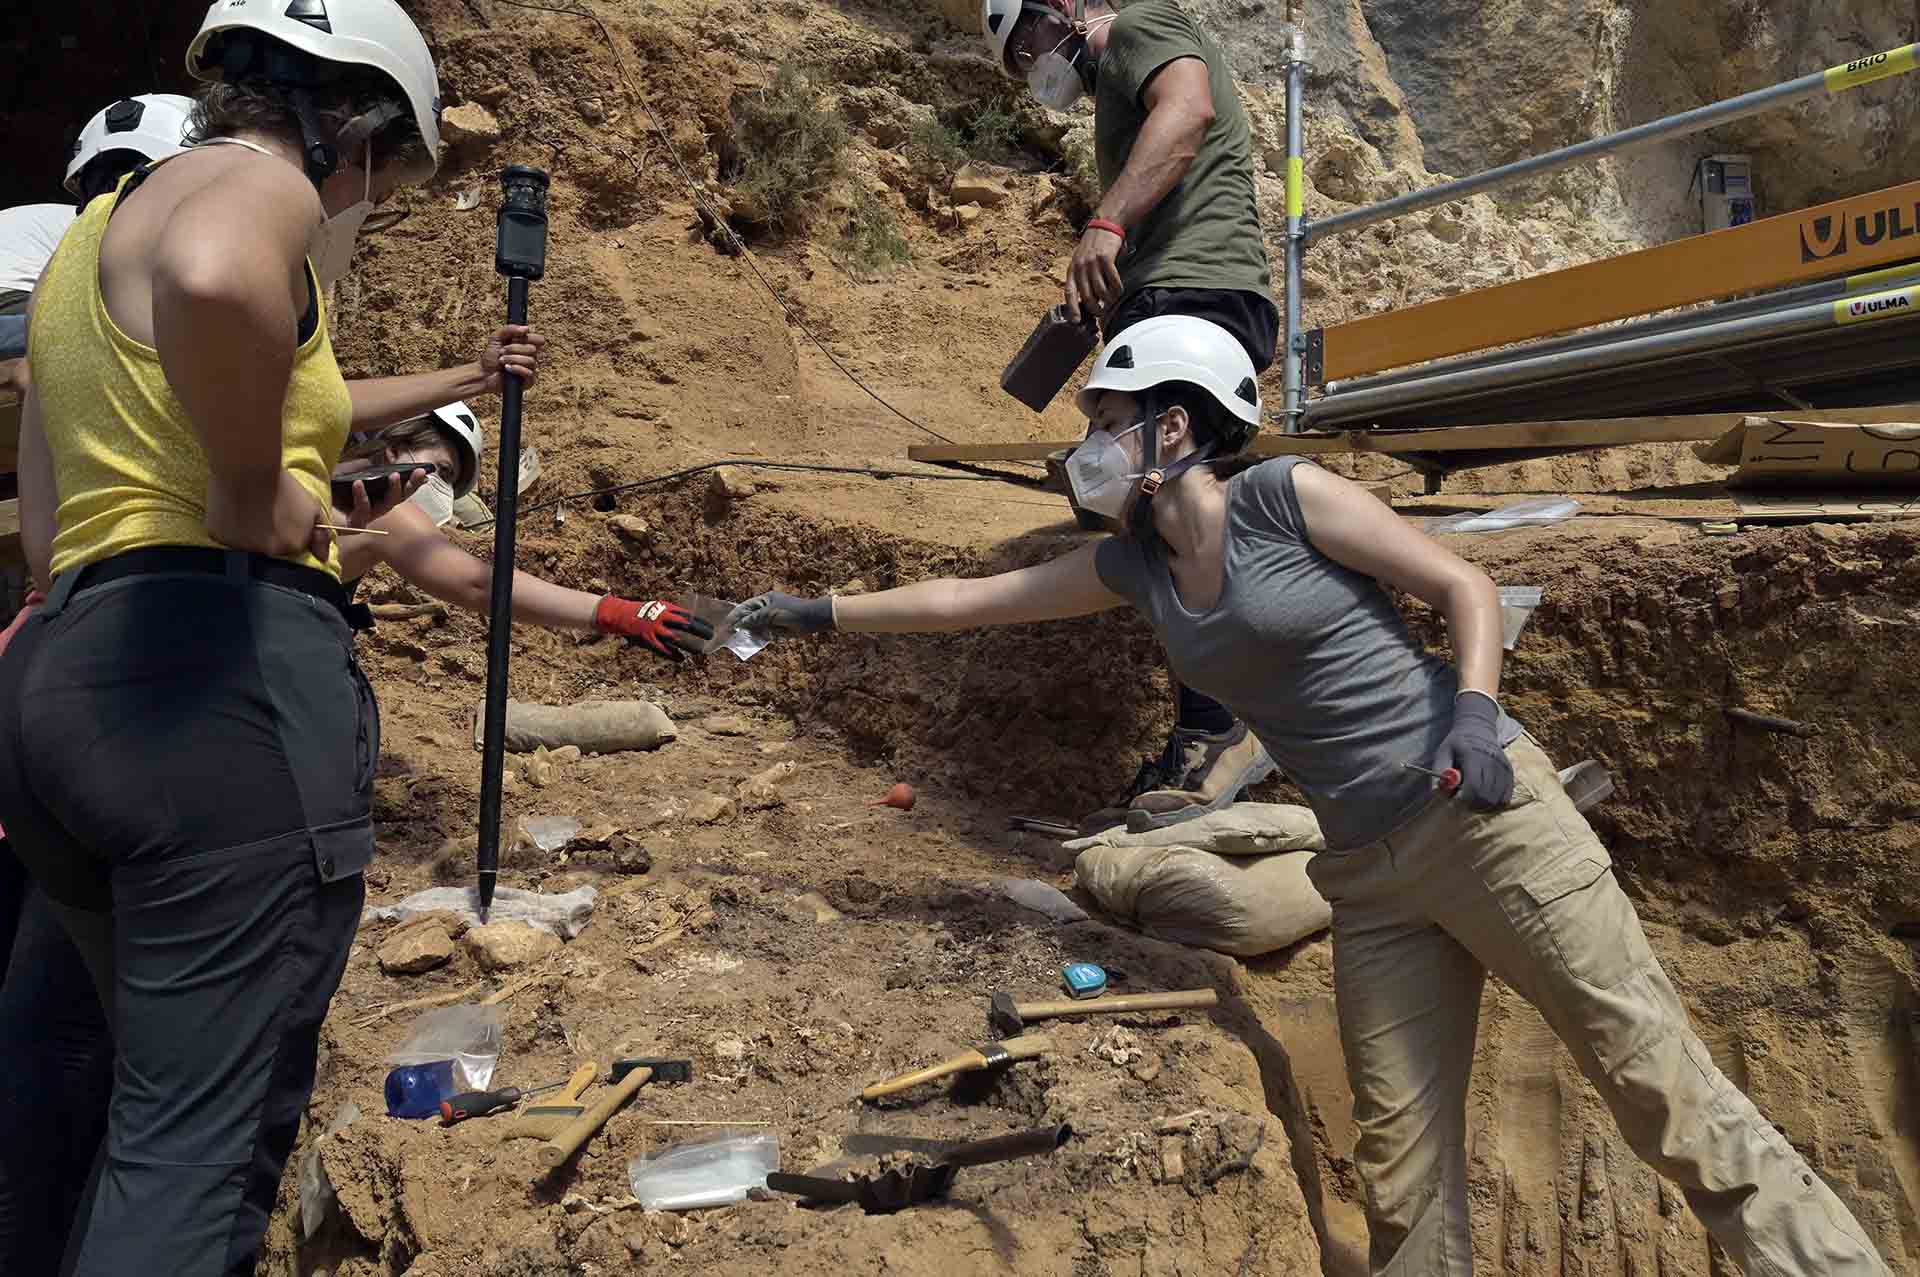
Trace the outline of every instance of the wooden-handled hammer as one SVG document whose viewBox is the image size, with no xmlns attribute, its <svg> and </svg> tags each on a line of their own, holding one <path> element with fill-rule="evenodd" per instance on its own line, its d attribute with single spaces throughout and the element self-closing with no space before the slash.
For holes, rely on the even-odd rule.
<svg viewBox="0 0 1920 1277">
<path fill-rule="evenodd" d="M 688 1082 L 693 1074 L 691 1060 L 647 1059 L 619 1059 L 612 1067 L 610 1079 L 615 1084 L 593 1108 L 569 1122 L 542 1144 L 537 1153 L 541 1164 L 549 1170 L 559 1167 L 571 1157 L 649 1081 Z"/>
<path fill-rule="evenodd" d="M 891 1095 L 951 1075 L 1000 1067 L 1016 1061 L 1033 1059 L 1051 1050 L 1053 1043 L 1042 1035 L 1032 1034 L 1002 1042 L 987 1044 L 928 1067 L 868 1087 L 860 1093 L 863 1100 L 872 1100 Z"/>
<path fill-rule="evenodd" d="M 992 996 L 988 1013 L 989 1030 L 995 1035 L 1004 1038 L 1022 1034 L 1029 1021 L 1073 1016 L 1122 1014 L 1140 1012 L 1211 1008 L 1218 1004 L 1218 993 L 1213 989 L 1203 989 L 1101 997 L 1095 999 L 1019 1002 L 1008 992 L 996 992 Z"/>
</svg>

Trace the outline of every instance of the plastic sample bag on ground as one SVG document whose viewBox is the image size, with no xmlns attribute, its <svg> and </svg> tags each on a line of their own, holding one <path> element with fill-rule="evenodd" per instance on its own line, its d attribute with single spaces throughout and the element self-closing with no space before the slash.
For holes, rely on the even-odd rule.
<svg viewBox="0 0 1920 1277">
<path fill-rule="evenodd" d="M 415 1021 L 408 1035 L 385 1060 L 390 1067 L 429 1064 L 450 1060 L 457 1064 L 464 1083 L 457 1076 L 452 1085 L 484 1090 L 491 1079 L 501 1051 L 503 1022 L 499 1007 L 464 1005 L 425 1010 Z"/>
<path fill-rule="evenodd" d="M 519 921 L 570 940 L 578 936 L 590 920 L 598 893 L 592 886 L 583 886 L 567 893 L 543 894 L 510 888 L 498 889 L 486 919 L 490 922 Z M 476 887 L 435 887 L 413 893 L 394 905 L 370 907 L 363 913 L 363 921 L 403 921 L 413 917 L 442 911 L 457 914 L 473 927 L 482 925 L 478 910 L 478 892 Z"/>
<path fill-rule="evenodd" d="M 686 1210 L 723 1205 L 744 1200 L 753 1189 L 765 1187 L 767 1175 L 779 1169 L 777 1136 L 767 1133 L 748 1136 L 720 1138 L 682 1145 L 653 1158 L 636 1158 L 629 1163 L 630 1184 L 636 1197 L 646 1210 Z"/>
<path fill-rule="evenodd" d="M 1317 822 L 1308 808 L 1278 804 L 1242 803 L 1170 828 L 1133 833 L 1118 829 L 1065 844 L 1078 852 L 1075 880 L 1109 913 L 1136 926 L 1150 936 L 1245 958 L 1281 949 L 1329 926 L 1331 910 L 1306 877 L 1306 863 L 1323 844 Z"/>
</svg>

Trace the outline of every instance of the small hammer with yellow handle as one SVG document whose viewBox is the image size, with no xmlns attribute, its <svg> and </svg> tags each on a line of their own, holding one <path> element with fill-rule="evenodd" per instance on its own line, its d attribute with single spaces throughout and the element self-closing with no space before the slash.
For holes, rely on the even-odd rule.
<svg viewBox="0 0 1920 1277">
<path fill-rule="evenodd" d="M 1043 1035 L 1030 1034 L 1002 1042 L 986 1044 L 936 1064 L 868 1087 L 861 1092 L 861 1098 L 868 1101 L 888 1096 L 952 1075 L 1001 1067 L 1016 1061 L 1033 1059 L 1053 1049 L 1053 1042 Z"/>
</svg>

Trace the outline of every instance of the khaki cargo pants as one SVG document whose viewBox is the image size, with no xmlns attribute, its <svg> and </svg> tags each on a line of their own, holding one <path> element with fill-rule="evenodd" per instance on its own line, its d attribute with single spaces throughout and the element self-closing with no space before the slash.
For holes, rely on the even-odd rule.
<svg viewBox="0 0 1920 1277">
<path fill-rule="evenodd" d="M 1389 839 L 1357 850 L 1314 856 L 1308 874 L 1332 907 L 1337 1007 L 1359 1134 L 1355 1160 L 1366 1189 L 1371 1273 L 1405 1277 L 1462 1277 L 1473 1272 L 1466 1183 L 1466 1100 L 1483 983 L 1490 970 L 1540 1010 L 1608 1105 L 1628 1143 L 1648 1164 L 1678 1185 L 1705 1226 L 1750 1277 L 1846 1276 L 1889 1272 L 1856 1220 L 1789 1143 L 1717 1069 L 1645 938 L 1632 905 L 1614 879 L 1609 856 L 1561 788 L 1553 764 L 1525 734 L 1507 749 L 1516 777 L 1509 808 L 1486 815 L 1440 800 Z"/>
</svg>

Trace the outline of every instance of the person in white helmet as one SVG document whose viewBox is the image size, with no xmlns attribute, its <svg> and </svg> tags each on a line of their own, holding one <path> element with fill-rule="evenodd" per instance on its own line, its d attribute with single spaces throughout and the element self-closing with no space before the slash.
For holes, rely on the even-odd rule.
<svg viewBox="0 0 1920 1277">
<path fill-rule="evenodd" d="M 0 814 L 16 851 L 87 962 L 116 1038 L 116 1079 L 99 1173 L 74 1227 L 64 1270 L 83 1275 L 250 1273 L 311 1088 L 319 1028 L 352 944 L 374 841 L 369 806 L 380 735 L 372 691 L 355 660 L 332 528 L 330 473 L 351 429 L 372 430 L 532 371 L 538 350 L 523 332 L 495 340 L 472 370 L 347 384 L 333 358 L 324 295 L 377 201 L 436 168 L 438 85 L 427 43 L 394 0 L 216 0 L 187 54 L 197 93 L 191 150 L 135 173 L 83 210 L 44 271 L 29 307 L 34 374 L 22 418 L 22 548 L 49 592 L 0 660 Z M 424 482 L 425 468 L 388 487 L 395 500 Z M 352 520 L 384 514 L 359 493 Z"/>
<path fill-rule="evenodd" d="M 1605 849 L 1564 791 L 1548 755 L 1498 705 L 1503 625 L 1493 582 L 1356 485 L 1292 456 L 1227 473 L 1260 413 L 1253 366 L 1234 337 L 1208 322 L 1176 316 L 1142 321 L 1108 344 L 1078 401 L 1091 425 L 1068 470 L 1080 502 L 1119 521 L 1128 531 L 1038 566 L 980 579 L 928 581 L 866 595 L 801 599 L 772 592 L 744 602 L 728 620 L 735 627 L 779 633 L 940 631 L 1061 619 L 1131 604 L 1154 626 L 1178 675 L 1213 694 L 1249 722 L 1315 810 L 1327 845 L 1308 872 L 1333 909 L 1336 1000 L 1360 1135 L 1354 1158 L 1366 1190 L 1371 1273 L 1471 1274 L 1466 1102 L 1482 986 L 1492 971 L 1540 1010 L 1601 1094 L 1634 1151 L 1681 1189 L 1709 1231 L 1746 1272 L 1801 1277 L 1888 1273 L 1860 1225 L 1800 1155 L 1715 1066 L 1649 945 Z M 1453 664 L 1426 651 L 1409 631 L 1387 587 L 1419 598 L 1447 620 Z"/>
<path fill-rule="evenodd" d="M 1189 314 L 1223 326 L 1240 341 L 1257 371 L 1265 371 L 1275 357 L 1279 320 L 1271 292 L 1271 271 L 1256 204 L 1251 131 L 1223 51 L 1177 0 L 1131 0 L 1119 9 L 1105 0 L 981 0 L 982 34 L 1002 75 L 1025 82 L 1041 104 L 1064 111 L 1085 96 L 1094 98 L 1095 149 L 1103 193 L 1065 272 L 1065 303 L 1072 316 L 1092 315 L 1110 343 L 1142 319 Z M 1124 821 L 1133 829 L 1161 827 L 1217 810 L 1274 769 L 1256 738 L 1219 703 L 1177 681 L 1175 726 L 1159 759 L 1146 761 L 1116 803 L 1085 818 L 1083 833 Z"/>
<path fill-rule="evenodd" d="M 491 599 L 491 565 L 458 548 L 440 530 L 422 491 L 367 525 L 388 535 L 348 537 L 341 546 L 341 577 L 352 593 L 366 573 L 382 562 L 392 567 L 403 579 L 436 598 L 484 615 Z M 512 598 L 514 620 L 544 626 L 619 635 L 671 659 L 702 652 L 713 629 L 674 603 L 660 600 L 639 601 L 571 589 L 516 570 Z M 481 429 L 466 404 L 457 402 L 355 441 L 335 473 L 335 483 L 376 465 L 417 463 L 432 469 L 430 484 L 443 489 L 449 503 L 473 490 L 483 448 Z"/>
<path fill-rule="evenodd" d="M 191 99 L 171 94 L 153 94 L 118 100 L 94 115 L 77 136 L 65 177 L 64 188 L 84 205 L 140 163 L 164 158 L 181 150 Z M 0 360 L 20 359 L 26 353 L 25 309 L 36 281 L 77 214 L 74 208 L 59 204 L 35 204 L 0 210 Z M 5 370 L 0 377 L 0 387 L 24 395 L 27 373 L 24 366 Z"/>
</svg>

